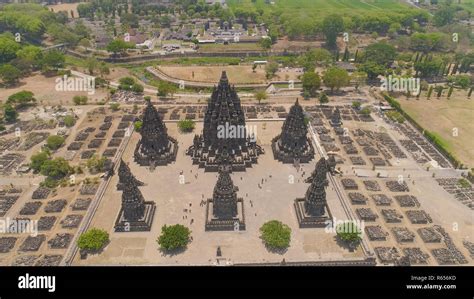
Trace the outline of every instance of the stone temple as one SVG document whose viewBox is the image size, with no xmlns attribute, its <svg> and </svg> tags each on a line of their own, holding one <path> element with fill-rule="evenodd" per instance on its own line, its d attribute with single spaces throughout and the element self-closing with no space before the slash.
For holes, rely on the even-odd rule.
<svg viewBox="0 0 474 299">
<path fill-rule="evenodd" d="M 317 162 L 315 170 L 310 178 L 312 178 L 311 184 L 308 189 L 304 198 L 299 198 L 295 200 L 294 205 L 300 229 L 301 228 L 324 227 L 327 225 L 326 221 L 333 220 L 326 201 L 326 193 L 325 189 L 328 184 L 327 177 L 328 169 L 326 159 L 322 158 Z"/>
<path fill-rule="evenodd" d="M 203 134 L 194 136 L 193 145 L 187 150 L 187 154 L 191 156 L 194 164 L 208 171 L 218 172 L 218 165 L 217 161 L 224 151 L 227 151 L 231 157 L 231 171 L 243 171 L 257 162 L 258 155 L 265 153 L 262 148 L 256 144 L 255 135 L 250 134 L 250 130 L 247 130 L 244 112 L 242 109 L 240 100 L 234 87 L 230 85 L 225 71 L 223 71 L 218 86 L 214 88 L 205 113 L 204 122 Z"/>
<path fill-rule="evenodd" d="M 122 162 L 119 169 L 119 177 L 123 181 L 116 186 L 121 188 L 122 192 L 122 206 L 114 227 L 116 232 L 148 231 L 150 232 L 156 207 L 154 202 L 150 201 L 145 201 L 141 192 L 138 187 L 141 182 L 136 179 L 130 171 L 130 169 Z"/>
<path fill-rule="evenodd" d="M 119 171 L 118 173 L 119 177 L 119 181 L 117 185 L 117 190 L 122 191 L 123 189 L 123 185 L 127 182 L 132 181 L 138 186 L 142 186 L 145 184 L 144 183 L 135 178 L 131 173 L 129 166 L 122 160 L 119 166 Z"/>
<path fill-rule="evenodd" d="M 140 130 L 141 138 L 135 149 L 134 156 L 135 161 L 142 166 L 149 166 L 153 169 L 155 166 L 162 165 L 166 165 L 171 162 L 175 161 L 178 148 L 178 142 L 167 134 L 167 129 L 156 109 L 151 103 L 151 101 L 148 101 L 143 115 L 143 123 Z"/>
<path fill-rule="evenodd" d="M 245 230 L 245 223 L 243 199 L 237 197 L 238 187 L 234 186 L 233 182 L 230 176 L 230 172 L 232 163 L 232 158 L 225 150 L 218 162 L 220 164 L 218 169 L 219 175 L 218 179 L 214 188 L 212 199 L 208 199 L 206 209 L 206 219 L 205 230 L 208 231 L 236 231 Z"/>
<path fill-rule="evenodd" d="M 306 125 L 302 107 L 299 105 L 298 98 L 294 104 L 290 109 L 290 111 L 283 125 L 281 134 L 275 137 L 272 141 L 272 148 L 275 159 L 276 159 L 284 163 L 307 163 L 313 159 L 314 153 L 314 149 L 310 139 L 307 136 L 307 125 Z"/>
</svg>

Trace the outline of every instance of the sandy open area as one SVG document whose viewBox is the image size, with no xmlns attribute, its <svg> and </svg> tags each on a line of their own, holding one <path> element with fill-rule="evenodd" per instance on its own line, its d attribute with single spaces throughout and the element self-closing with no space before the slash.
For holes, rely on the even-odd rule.
<svg viewBox="0 0 474 299">
<path fill-rule="evenodd" d="M 168 75 L 175 78 L 189 81 L 206 82 L 218 82 L 221 75 L 222 71 L 226 71 L 229 79 L 232 83 L 239 84 L 255 84 L 267 82 L 265 75 L 265 65 L 259 65 L 255 71 L 252 70 L 252 64 L 247 65 L 231 66 L 158 66 L 159 69 Z M 296 80 L 297 76 L 302 74 L 292 71 L 286 72 L 277 72 L 275 76 L 271 80 Z"/>
</svg>

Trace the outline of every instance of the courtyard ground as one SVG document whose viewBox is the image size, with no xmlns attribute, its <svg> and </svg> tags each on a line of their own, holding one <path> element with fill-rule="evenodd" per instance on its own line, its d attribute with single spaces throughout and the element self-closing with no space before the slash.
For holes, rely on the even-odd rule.
<svg viewBox="0 0 474 299">
<path fill-rule="evenodd" d="M 341 247 L 336 243 L 335 234 L 325 232 L 324 228 L 308 229 L 299 229 L 293 206 L 294 199 L 303 197 L 309 185 L 302 182 L 314 169 L 315 161 L 302 167 L 299 174 L 293 166 L 274 161 L 270 146 L 271 137 L 281 129 L 281 122 L 266 122 L 266 129 L 262 129 L 263 122 L 249 122 L 248 125 L 258 124 L 258 141 L 264 148 L 266 153 L 259 157 L 259 163 L 245 172 L 235 172 L 231 175 L 235 185 L 239 187 L 238 196 L 244 198 L 246 231 L 238 232 L 204 232 L 205 206 L 198 205 L 201 201 L 211 197 L 217 177 L 217 173 L 206 173 L 192 164 L 190 158 L 183 153 L 192 143 L 193 133 L 179 136 L 179 149 L 176 163 L 163 167 L 157 167 L 153 173 L 133 162 L 132 154 L 139 136 L 134 134 L 128 147 L 124 154 L 124 160 L 128 161 L 132 173 L 146 184 L 140 188 L 146 200 L 156 201 L 157 208 L 151 232 L 121 233 L 113 233 L 113 226 L 121 204 L 121 193 L 116 191 L 117 177 L 113 178 L 92 222 L 91 227 L 100 227 L 111 233 L 111 242 L 102 254 L 88 257 L 85 261 L 77 257 L 73 264 L 78 265 L 119 264 L 210 265 L 216 262 L 216 250 L 219 245 L 225 259 L 232 263 L 251 263 L 280 262 L 284 259 L 288 262 L 344 260 L 362 260 L 364 256 L 360 250 L 353 252 Z M 177 255 L 163 255 L 159 250 L 156 240 L 163 225 L 178 223 L 190 227 L 193 239 L 186 251 Z M 276 219 L 288 224 L 292 230 L 291 245 L 285 254 L 272 253 L 267 250 L 259 237 L 259 229 L 264 222 Z M 328 188 L 328 202 L 333 216 L 339 219 L 347 219 L 334 191 Z M 175 125 L 168 123 L 168 130 L 173 137 L 178 135 Z M 186 182 L 183 186 L 178 183 L 180 170 L 184 172 Z M 294 175 L 294 184 L 289 183 L 289 175 Z M 265 180 L 261 189 L 257 185 L 263 179 Z M 198 133 L 203 128 L 199 124 L 196 129 Z"/>
</svg>

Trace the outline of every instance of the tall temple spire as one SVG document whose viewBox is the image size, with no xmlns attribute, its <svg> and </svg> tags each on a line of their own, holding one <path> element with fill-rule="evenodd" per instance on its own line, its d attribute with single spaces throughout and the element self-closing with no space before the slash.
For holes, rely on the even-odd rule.
<svg viewBox="0 0 474 299">
<path fill-rule="evenodd" d="M 230 175 L 233 159 L 229 154 L 225 147 L 222 155 L 219 156 L 217 163 L 219 163 L 218 170 L 219 175 L 214 189 L 212 198 L 207 200 L 206 207 L 206 219 L 205 230 L 232 230 L 234 231 L 245 230 L 244 202 L 242 198 L 238 198 L 237 195 L 238 187 L 235 186 Z"/>
<path fill-rule="evenodd" d="M 296 161 L 306 163 L 312 159 L 314 154 L 314 150 L 311 142 L 307 136 L 307 126 L 305 122 L 305 118 L 302 107 L 297 99 L 295 103 L 291 108 L 283 125 L 281 134 L 275 137 L 272 142 L 272 148 L 275 158 L 285 163 L 293 163 Z"/>
<path fill-rule="evenodd" d="M 128 165 L 121 159 L 118 172 L 119 178 L 119 182 L 117 185 L 117 190 L 123 190 L 123 185 L 128 182 L 132 181 L 138 186 L 142 186 L 145 184 L 134 177 Z"/>
<path fill-rule="evenodd" d="M 120 175 L 119 173 L 121 179 L 123 180 L 121 186 L 123 191 L 122 194 L 122 201 L 123 215 L 125 220 L 132 221 L 136 221 L 143 217 L 145 210 L 145 200 L 141 192 L 138 188 L 137 180 L 130 171 L 130 169 L 125 167 L 121 169 L 125 172 Z"/>
<path fill-rule="evenodd" d="M 233 219 L 237 214 L 237 189 L 234 185 L 228 170 L 222 167 L 219 171 L 219 176 L 213 191 L 213 213 L 215 218 L 222 219 Z"/>
<path fill-rule="evenodd" d="M 191 147 L 187 150 L 187 154 L 191 156 L 193 160 L 193 164 L 197 164 L 207 171 L 218 171 L 218 164 L 219 158 L 226 148 L 231 158 L 231 162 L 232 170 L 239 171 L 245 171 L 246 168 L 257 162 L 258 155 L 263 154 L 263 149 L 257 145 L 255 141 L 249 138 L 245 121 L 245 115 L 242 109 L 240 100 L 234 87 L 230 85 L 225 70 L 221 76 L 218 86 L 214 88 L 204 117 L 204 123 L 203 134 L 196 136 Z M 227 134 L 222 135 L 223 132 L 228 133 L 226 130 L 232 130 L 240 132 L 234 136 Z"/>
<path fill-rule="evenodd" d="M 328 171 L 326 161 L 323 157 L 317 162 L 316 166 L 313 179 L 310 186 L 307 191 L 305 197 L 305 209 L 308 214 L 312 216 L 319 216 L 324 215 L 325 211 L 326 201 L 326 193 L 325 189 L 328 184 L 327 177 L 327 173 Z"/>
<path fill-rule="evenodd" d="M 146 202 L 138 186 L 144 185 L 143 183 L 136 179 L 131 172 L 129 167 L 121 160 L 119 171 L 119 182 L 116 187 L 123 192 L 121 198 L 122 202 L 122 206 L 118 217 L 115 224 L 115 231 L 118 232 L 141 231 L 150 231 L 155 211 L 155 202 Z"/>
<path fill-rule="evenodd" d="M 297 198 L 294 203 L 295 211 L 300 228 L 323 227 L 327 226 L 327 221 L 331 221 L 332 217 L 326 200 L 326 188 L 328 184 L 327 176 L 328 170 L 328 166 L 325 158 L 321 158 L 316 164 L 314 172 L 306 181 L 310 180 L 311 184 L 307 190 L 304 198 Z"/>
<path fill-rule="evenodd" d="M 177 152 L 177 141 L 169 136 L 167 133 L 167 129 L 155 107 L 152 104 L 148 99 L 143 115 L 143 123 L 140 130 L 141 138 L 135 150 L 134 157 L 136 162 L 143 166 L 165 165 L 175 160 Z"/>
</svg>

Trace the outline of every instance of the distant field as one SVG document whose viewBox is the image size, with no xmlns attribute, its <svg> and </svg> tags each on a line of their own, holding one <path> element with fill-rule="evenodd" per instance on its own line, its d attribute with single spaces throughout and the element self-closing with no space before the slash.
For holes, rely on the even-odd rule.
<svg viewBox="0 0 474 299">
<path fill-rule="evenodd" d="M 217 51 L 222 52 L 245 51 L 261 51 L 262 47 L 257 43 L 232 43 L 227 45 L 221 44 L 205 44 L 199 45 L 199 52 L 213 52 Z"/>
<path fill-rule="evenodd" d="M 189 66 L 185 67 L 179 66 L 159 66 L 159 69 L 173 77 L 179 79 L 201 82 L 218 82 L 222 71 L 226 70 L 229 80 L 233 83 L 265 83 L 265 71 L 263 69 L 257 69 L 255 73 L 252 72 L 252 65 L 247 66 Z"/>
<path fill-rule="evenodd" d="M 263 0 L 258 0 L 253 5 L 251 0 L 228 0 L 227 3 L 232 8 L 243 7 L 250 7 L 254 6 L 257 8 L 281 10 L 283 12 L 299 14 L 303 16 L 316 16 L 334 13 L 349 14 L 358 14 L 366 12 L 377 11 L 381 12 L 403 10 L 409 8 L 409 6 L 401 1 L 397 0 L 276 0 L 274 5 L 266 5 Z"/>
<path fill-rule="evenodd" d="M 70 16 L 71 18 L 71 13 L 69 12 L 73 11 L 75 19 L 76 17 L 77 19 L 79 15 L 77 11 L 77 6 L 81 3 L 63 3 L 61 4 L 50 5 L 46 6 L 50 9 L 53 9 L 54 12 L 64 11 L 67 12 L 69 18 Z"/>
<path fill-rule="evenodd" d="M 474 13 L 474 0 L 461 0 L 461 2 L 460 6 L 469 11 L 472 13 Z"/>
<path fill-rule="evenodd" d="M 265 75 L 265 70 L 264 66 L 258 66 L 254 73 L 251 65 L 205 66 L 181 66 L 161 65 L 157 67 L 163 72 L 175 78 L 190 81 L 214 83 L 219 81 L 222 71 L 226 71 L 231 84 L 233 83 L 238 84 L 263 83 L 267 82 Z M 277 72 L 276 76 L 271 80 L 297 80 L 298 73 L 291 70 L 285 72 Z"/>
<path fill-rule="evenodd" d="M 427 100 L 425 94 L 421 95 L 419 100 L 412 99 L 408 100 L 400 98 L 398 100 L 402 106 L 402 108 L 422 126 L 429 131 L 438 134 L 447 146 L 448 150 L 453 152 L 453 154 L 465 164 L 474 167 L 474 140 L 472 132 L 474 132 L 474 99 L 466 99 L 467 91 L 456 91 L 450 100 L 445 97 L 437 98 L 432 96 L 431 100 Z M 453 136 L 453 128 L 457 128 L 458 136 Z"/>
</svg>

